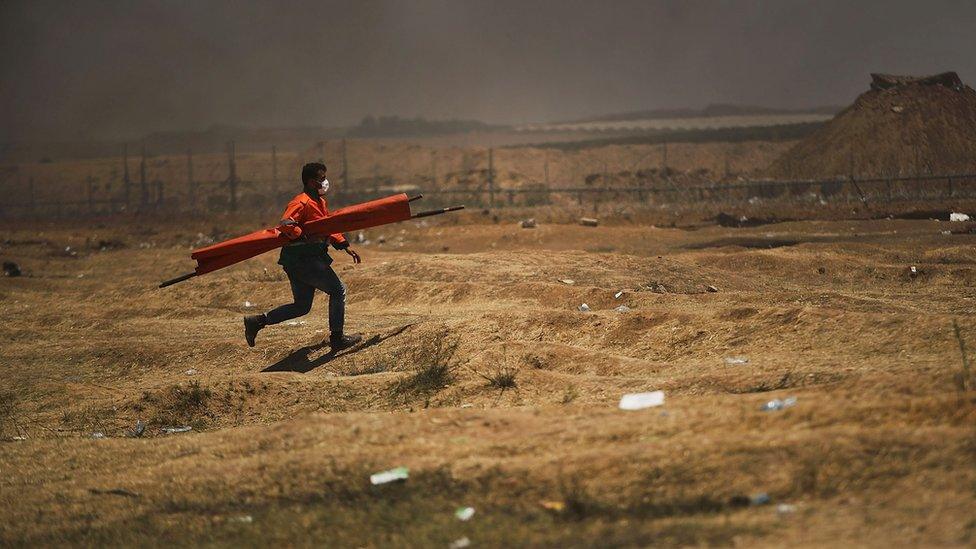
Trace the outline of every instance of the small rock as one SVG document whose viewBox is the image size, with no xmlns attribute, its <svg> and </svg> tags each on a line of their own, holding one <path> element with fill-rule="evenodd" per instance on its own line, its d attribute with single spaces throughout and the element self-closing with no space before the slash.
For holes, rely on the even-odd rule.
<svg viewBox="0 0 976 549">
<path fill-rule="evenodd" d="M 590 312 L 590 308 L 587 303 L 582 303 L 577 309 L 581 312 Z"/>
<path fill-rule="evenodd" d="M 520 224 L 522 229 L 527 229 L 536 228 L 537 224 L 536 225 L 536 221 L 533 217 L 528 219 L 522 220 Z"/>
<path fill-rule="evenodd" d="M 571 279 L 559 279 L 558 281 L 564 284 L 571 285 L 575 284 L 575 281 Z"/>
<path fill-rule="evenodd" d="M 896 113 L 901 113 L 904 111 L 904 107 L 899 105 L 898 105 L 891 107 L 891 110 Z"/>
<path fill-rule="evenodd" d="M 710 293 L 715 293 L 719 291 L 718 288 L 712 285 L 708 285 L 706 288 L 706 290 Z"/>
</svg>

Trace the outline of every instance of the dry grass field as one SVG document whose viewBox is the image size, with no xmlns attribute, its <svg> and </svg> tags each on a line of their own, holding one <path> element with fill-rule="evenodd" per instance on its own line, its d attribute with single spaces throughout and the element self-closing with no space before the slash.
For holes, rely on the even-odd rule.
<svg viewBox="0 0 976 549">
<path fill-rule="evenodd" d="M 808 221 L 733 229 L 704 224 L 673 229 L 633 223 L 593 228 L 542 223 L 536 230 L 474 216 L 368 230 L 361 266 L 336 253 L 336 268 L 349 287 L 347 324 L 366 337 L 363 345 L 333 356 L 325 343 L 327 301 L 321 294 L 303 324 L 267 328 L 252 350 L 243 342 L 241 316 L 289 301 L 288 285 L 272 254 L 159 291 L 157 282 L 192 269 L 187 254 L 210 225 L 188 226 L 157 221 L 6 226 L 0 256 L 20 264 L 25 276 L 0 279 L 0 377 L 0 541 L 1 545 L 271 545 L 446 547 L 464 537 L 474 546 L 973 546 L 976 538 L 976 392 L 962 365 L 953 320 L 970 348 L 976 348 L 976 235 L 964 234 L 965 224 L 933 221 Z M 622 393 L 664 390 L 665 405 L 634 412 L 616 408 Z M 369 474 L 398 466 L 410 467 L 409 480 L 373 487 Z M 763 402 L 796 396 L 795 407 L 761 412 Z M 453 516 L 460 505 L 476 508 L 469 522 Z M 126 436 L 140 420 L 147 426 L 141 437 Z M 165 434 L 163 427 L 192 426 L 190 432 Z M 236 224 L 229 234 L 255 228 Z M 767 493 L 767 505 L 749 502 Z"/>
</svg>

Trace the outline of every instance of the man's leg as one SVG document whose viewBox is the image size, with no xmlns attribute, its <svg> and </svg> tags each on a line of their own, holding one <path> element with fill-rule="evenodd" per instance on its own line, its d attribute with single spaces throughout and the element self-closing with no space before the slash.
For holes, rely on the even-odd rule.
<svg viewBox="0 0 976 549">
<path fill-rule="evenodd" d="M 264 314 L 245 316 L 244 322 L 245 328 L 245 337 L 249 346 L 253 347 L 255 343 L 255 338 L 259 330 L 268 325 L 275 324 L 307 314 L 311 308 L 314 297 L 315 287 L 300 281 L 292 272 L 287 271 L 293 295 L 293 303 L 278 307 Z"/>
<path fill-rule="evenodd" d="M 302 281 L 330 295 L 329 310 L 330 341 L 334 350 L 351 346 L 361 340 L 361 336 L 355 335 L 350 336 L 344 335 L 344 317 L 346 288 L 332 267 L 323 261 L 309 265 L 309 269 L 296 273 Z"/>
</svg>

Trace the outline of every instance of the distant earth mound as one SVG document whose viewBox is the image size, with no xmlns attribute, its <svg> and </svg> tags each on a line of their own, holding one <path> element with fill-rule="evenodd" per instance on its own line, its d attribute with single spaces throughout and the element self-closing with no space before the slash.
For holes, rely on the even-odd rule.
<svg viewBox="0 0 976 549">
<path fill-rule="evenodd" d="M 955 72 L 947 72 L 929 77 L 918 77 L 872 74 L 871 89 L 858 97 L 855 102 L 810 136 L 789 149 L 770 166 L 769 175 L 778 178 L 804 179 L 844 177 L 852 176 L 857 178 L 925 174 L 955 174 L 976 172 L 976 92 L 961 81 Z"/>
</svg>

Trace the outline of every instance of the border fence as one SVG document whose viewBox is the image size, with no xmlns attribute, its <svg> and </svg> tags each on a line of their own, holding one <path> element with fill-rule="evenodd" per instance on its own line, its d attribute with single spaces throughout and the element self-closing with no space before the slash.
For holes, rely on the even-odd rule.
<svg viewBox="0 0 976 549">
<path fill-rule="evenodd" d="M 959 199 L 976 199 L 976 173 L 921 175 L 864 178 L 850 177 L 813 180 L 761 180 L 715 181 L 702 177 L 687 179 L 667 167 L 667 143 L 663 149 L 662 169 L 610 173 L 604 162 L 603 171 L 587 175 L 581 185 L 550 180 L 547 155 L 541 181 L 524 180 L 515 185 L 498 184 L 494 149 L 487 149 L 487 166 L 471 166 L 465 177 L 450 184 L 438 184 L 435 166 L 431 176 L 397 178 L 393 176 L 350 179 L 345 139 L 338 152 L 341 162 L 330 203 L 334 208 L 400 192 L 423 193 L 432 206 L 463 204 L 473 208 L 498 208 L 555 205 L 597 209 L 602 205 L 623 203 L 636 206 L 654 206 L 702 204 L 735 204 L 765 202 L 812 204 L 935 202 Z M 225 178 L 212 178 L 215 166 L 211 166 L 210 178 L 195 178 L 193 153 L 186 151 L 185 180 L 149 178 L 147 156 L 144 146 L 133 178 L 127 146 L 123 149 L 122 170 L 113 183 L 87 175 L 80 186 L 81 192 L 60 192 L 54 197 L 40 198 L 33 177 L 22 177 L 12 183 L 8 176 L 0 201 L 0 220 L 25 219 L 50 219 L 104 216 L 130 213 L 155 214 L 176 217 L 202 212 L 227 213 L 278 210 L 297 190 L 294 185 L 279 182 L 278 150 L 271 146 L 270 179 L 240 177 L 235 142 L 227 142 Z M 321 143 L 317 154 L 324 156 Z"/>
</svg>

